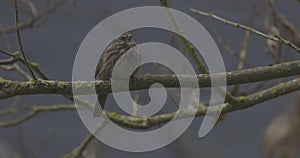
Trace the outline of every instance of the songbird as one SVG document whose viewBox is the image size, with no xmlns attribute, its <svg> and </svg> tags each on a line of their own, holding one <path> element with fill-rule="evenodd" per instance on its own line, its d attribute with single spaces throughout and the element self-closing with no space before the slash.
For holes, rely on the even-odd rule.
<svg viewBox="0 0 300 158">
<path fill-rule="evenodd" d="M 113 69 L 117 62 L 123 54 L 122 61 L 123 60 L 127 62 L 126 66 L 124 66 L 123 70 L 118 70 L 117 73 L 118 71 L 117 77 L 123 78 L 121 77 L 127 75 L 123 74 L 122 73 L 122 72 L 126 73 L 128 68 L 128 66 L 133 66 L 140 63 L 141 59 L 141 53 L 137 45 L 133 39 L 131 34 L 127 32 L 121 35 L 115 39 L 107 46 L 102 54 L 99 59 L 98 63 L 96 67 L 95 75 L 95 79 L 97 79 L 97 77 L 101 80 L 110 80 L 112 76 Z M 98 97 L 98 101 L 103 110 L 104 109 L 106 100 L 108 95 L 109 94 L 99 94 Z M 101 115 L 101 110 L 98 104 L 96 104 L 93 114 L 94 117 L 100 117 Z M 122 66 L 119 66 L 119 69 L 122 69 Z M 133 78 L 136 74 L 132 74 Z"/>
</svg>

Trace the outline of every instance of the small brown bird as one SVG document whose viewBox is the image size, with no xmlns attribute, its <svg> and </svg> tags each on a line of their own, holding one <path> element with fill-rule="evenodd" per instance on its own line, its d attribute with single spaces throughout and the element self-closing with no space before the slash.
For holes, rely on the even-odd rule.
<svg viewBox="0 0 300 158">
<path fill-rule="evenodd" d="M 122 60 L 125 59 L 127 63 L 134 65 L 135 64 L 139 64 L 141 60 L 141 55 L 140 51 L 137 46 L 130 33 L 126 32 L 121 35 L 110 43 L 105 49 L 100 58 L 97 65 L 95 73 L 95 80 L 97 77 L 101 80 L 110 80 L 111 78 L 113 69 L 115 65 L 120 58 L 124 53 L 124 59 L 122 56 Z M 104 109 L 105 104 L 108 94 L 98 94 L 98 99 L 100 106 Z M 96 104 L 93 114 L 94 117 L 100 117 L 101 115 L 101 110 L 98 104 Z M 119 76 L 121 79 L 123 74 L 117 74 L 118 78 Z M 123 70 L 119 71 L 117 72 L 123 72 L 121 71 Z M 129 72 L 125 70 L 124 72 Z M 133 76 L 135 75 L 134 73 Z"/>
</svg>

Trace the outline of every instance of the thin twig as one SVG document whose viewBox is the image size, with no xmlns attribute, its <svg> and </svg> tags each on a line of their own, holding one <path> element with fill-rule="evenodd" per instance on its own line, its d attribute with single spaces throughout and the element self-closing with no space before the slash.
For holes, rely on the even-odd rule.
<svg viewBox="0 0 300 158">
<path fill-rule="evenodd" d="M 36 80 L 36 78 L 32 69 L 30 65 L 29 64 L 24 51 L 21 40 L 19 28 L 19 16 L 18 9 L 17 0 L 14 0 L 15 7 L 14 5 L 15 11 L 15 23 L 16 31 L 18 42 L 19 48 L 21 52 L 24 59 L 26 65 L 31 74 L 31 76 L 34 77 L 32 78 Z"/>
<path fill-rule="evenodd" d="M 246 61 L 246 57 L 249 41 L 250 36 L 251 32 L 249 31 L 245 31 L 245 32 L 242 42 L 241 49 L 239 55 L 239 57 L 241 60 L 240 59 L 237 66 L 237 70 L 242 70 L 244 66 L 245 62 L 243 61 Z M 239 85 L 234 85 L 234 86 L 231 91 L 232 94 L 234 94 L 238 91 L 239 87 Z"/>
<path fill-rule="evenodd" d="M 243 59 L 239 61 L 237 68 L 237 70 L 239 70 L 243 69 L 245 63 L 244 61 L 246 60 L 246 56 L 249 43 L 250 33 L 249 31 L 245 31 L 244 37 L 242 41 L 242 47 L 240 51 L 240 56 L 239 54 L 240 59 Z"/>
<path fill-rule="evenodd" d="M 15 70 L 20 73 L 23 77 L 29 80 L 32 79 L 30 75 L 22 69 L 19 65 L 15 63 L 14 65 L 0 65 L 0 69 L 6 70 L 7 71 L 11 71 Z"/>
<path fill-rule="evenodd" d="M 26 72 L 17 64 L 13 65 L 15 66 L 15 70 L 21 74 L 22 76 L 28 80 L 32 79 L 30 75 Z"/>
<path fill-rule="evenodd" d="M 12 53 L 11 52 L 12 48 L 11 50 L 11 45 L 9 40 L 5 32 L 2 32 L 2 35 L 6 46 L 8 50 L 5 50 L 0 48 L 0 52 L 2 52 L 2 53 L 12 57 L 14 57 L 18 56 L 18 52 Z M 0 25 L 0 32 L 4 30 L 4 26 L 2 25 Z"/>
<path fill-rule="evenodd" d="M 12 64 L 18 61 L 18 59 L 13 57 L 12 58 L 1 60 L 0 61 L 0 65 L 7 65 Z"/>
<path fill-rule="evenodd" d="M 31 8 L 29 6 L 25 1 L 28 1 L 26 0 L 21 0 L 25 3 L 19 3 L 20 5 L 18 5 L 19 9 L 20 12 L 24 13 L 29 16 L 33 16 Z M 15 6 L 14 5 L 14 1 L 10 0 L 1 0 L 7 3 L 9 5 Z M 24 4 L 26 5 L 21 5 L 23 4 Z"/>
<path fill-rule="evenodd" d="M 50 137 L 52 133 L 52 130 L 49 130 L 44 137 L 42 141 L 34 153 L 34 158 L 38 158 L 38 156 L 41 151 L 47 143 L 48 142 Z"/>
<path fill-rule="evenodd" d="M 194 48 L 193 45 L 190 44 L 189 41 L 182 36 L 180 34 L 179 38 L 183 44 L 184 47 L 187 51 L 193 61 L 197 66 L 198 69 L 203 73 L 207 74 L 210 72 L 207 69 L 205 64 L 204 64 L 196 53 Z M 170 7 L 167 0 L 159 0 L 161 6 L 165 7 L 165 10 L 168 17 L 169 18 L 172 25 L 174 29 L 177 33 L 182 34 L 182 31 L 178 22 L 177 21 L 176 17 L 173 15 L 170 9 Z"/>
<path fill-rule="evenodd" d="M 206 66 L 201 60 L 198 55 L 197 55 L 193 46 L 193 45 L 190 44 L 188 40 L 181 36 L 180 35 L 180 40 L 181 40 L 185 48 L 188 52 L 192 59 L 196 64 L 199 70 L 203 72 L 201 73 L 208 74 L 209 74 L 209 71 Z M 178 23 L 176 18 L 172 13 L 170 9 L 170 7 L 167 0 L 159 0 L 161 6 L 165 7 L 166 12 L 176 32 L 182 34 L 182 32 L 179 23 Z M 215 89 L 217 92 L 223 94 L 224 92 L 226 96 L 226 101 L 232 103 L 236 102 L 236 98 L 228 92 L 225 93 L 223 89 L 219 88 L 220 87 L 215 87 Z"/>
<path fill-rule="evenodd" d="M 213 27 L 213 32 L 216 37 L 217 40 L 223 47 L 228 53 L 234 55 L 238 60 L 243 61 L 245 65 L 251 68 L 255 67 L 251 64 L 247 62 L 247 60 L 241 58 L 238 52 L 236 51 L 227 43 L 225 41 L 219 33 L 216 27 Z"/>
<path fill-rule="evenodd" d="M 32 1 L 28 0 L 23 0 L 23 1 L 28 7 L 29 8 L 30 8 L 31 13 L 30 13 L 33 17 L 37 15 L 37 10 L 36 6 Z"/>
<path fill-rule="evenodd" d="M 290 41 L 282 38 L 280 37 L 271 36 L 254 29 L 254 28 L 249 27 L 235 22 L 229 21 L 216 15 L 215 15 L 211 12 L 205 12 L 195 9 L 191 8 L 190 10 L 196 14 L 203 15 L 201 16 L 206 16 L 219 21 L 224 22 L 222 23 L 226 24 L 239 28 L 246 30 L 247 30 L 264 38 L 272 40 L 283 44 L 292 48 L 297 52 L 300 53 L 300 48 L 298 47 Z"/>
<path fill-rule="evenodd" d="M 19 56 L 19 52 L 18 51 L 16 52 L 11 53 L 12 49 L 11 50 L 11 45 L 9 39 L 4 31 L 3 33 L 2 31 L 3 38 L 5 42 L 6 46 L 8 50 L 9 51 L 3 50 L 7 55 L 14 57 L 12 58 L 16 60 L 22 61 L 23 58 Z M 23 77 L 24 75 L 24 78 L 29 80 L 32 79 L 30 75 L 21 68 L 18 64 L 19 63 L 15 63 L 11 68 L 14 70 L 18 71 Z M 3 28 L 4 27 L 0 27 L 2 30 Z M 31 62 L 30 63 L 31 65 Z"/>
<path fill-rule="evenodd" d="M 45 17 L 47 16 L 57 9 L 61 4 L 67 0 L 59 0 L 52 3 L 52 4 L 50 3 L 48 7 L 43 8 L 41 12 L 37 13 L 38 14 L 29 20 L 24 22 L 23 22 L 19 24 L 19 30 L 21 30 L 29 27 L 33 27 L 34 25 Z M 5 28 L 2 30 L 0 32 L 10 33 L 13 32 L 14 32 L 18 29 L 14 26 L 10 26 L 12 27 Z"/>
<path fill-rule="evenodd" d="M 15 54 L 8 51 L 0 48 L 0 52 L 2 52 L 2 53 L 12 57 L 13 57 L 17 56 Z"/>
<path fill-rule="evenodd" d="M 0 122 L 0 126 L 1 128 L 15 126 L 22 123 L 23 122 L 24 122 L 28 120 L 38 114 L 38 111 L 31 111 L 31 112 L 24 116 L 13 120 L 9 121 Z"/>
<path fill-rule="evenodd" d="M 11 65 L 0 65 L 0 69 L 1 69 L 9 71 L 15 70 L 15 67 Z"/>
<path fill-rule="evenodd" d="M 83 141 L 75 148 L 69 153 L 66 154 L 61 157 L 63 158 L 79 158 L 82 154 L 82 152 L 86 149 L 88 145 L 95 137 L 94 135 L 96 135 L 101 129 L 107 125 L 108 121 L 103 119 L 97 126 L 94 132 L 90 133 L 89 135 L 85 137 Z"/>
<path fill-rule="evenodd" d="M 29 113 L 24 116 L 8 121 L 6 121 L 0 122 L 0 126 L 1 128 L 15 126 L 24 122 L 28 120 L 36 115 L 40 112 L 47 112 L 63 110 L 73 110 L 77 108 L 73 105 L 65 105 L 61 104 L 63 105 L 44 106 L 26 106 L 21 109 L 14 111 L 14 113 L 16 113 L 24 111 L 25 109 L 32 110 Z"/>
<path fill-rule="evenodd" d="M 1 109 L 0 113 L 0 117 L 1 116 L 9 114 L 13 114 L 17 113 L 16 107 L 19 103 L 22 97 L 23 96 L 19 96 L 15 97 L 12 103 L 8 106 L 3 109 Z"/>
</svg>

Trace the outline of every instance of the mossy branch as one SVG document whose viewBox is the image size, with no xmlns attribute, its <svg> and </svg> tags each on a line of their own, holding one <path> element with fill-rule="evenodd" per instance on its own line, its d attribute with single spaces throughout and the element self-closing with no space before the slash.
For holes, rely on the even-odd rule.
<svg viewBox="0 0 300 158">
<path fill-rule="evenodd" d="M 94 86 L 96 86 L 96 90 L 98 94 L 102 94 L 111 92 L 109 82 L 105 81 L 78 81 L 74 82 L 64 81 L 36 80 L 27 81 L 15 81 L 0 79 L 0 99 L 8 98 L 19 95 L 44 94 L 53 94 L 68 95 L 72 95 L 72 85 L 76 90 L 77 94 L 81 95 L 94 93 L 93 90 Z M 243 70 L 234 71 L 226 73 L 227 85 L 235 85 L 256 82 L 298 75 L 300 74 L 300 59 L 295 61 L 288 62 L 271 66 L 266 66 Z M 168 88 L 175 87 L 181 87 L 177 79 L 176 75 L 147 75 L 145 76 L 137 77 L 136 84 L 130 86 L 130 90 L 138 90 L 147 89 L 155 83 L 160 83 Z M 211 87 L 211 76 L 217 77 L 223 74 L 219 73 L 213 74 L 203 74 L 197 75 L 198 79 L 199 87 Z M 182 75 L 183 80 L 188 83 L 194 78 L 190 75 Z M 113 82 L 116 84 L 119 82 Z"/>
</svg>

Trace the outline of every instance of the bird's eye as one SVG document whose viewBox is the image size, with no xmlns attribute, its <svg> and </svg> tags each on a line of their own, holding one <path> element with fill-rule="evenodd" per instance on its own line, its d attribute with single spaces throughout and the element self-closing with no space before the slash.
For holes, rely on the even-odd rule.
<svg viewBox="0 0 300 158">
<path fill-rule="evenodd" d="M 120 38 L 122 41 L 130 41 L 132 38 L 133 37 L 129 34 L 122 34 Z"/>
<path fill-rule="evenodd" d="M 127 36 L 125 35 L 121 35 L 120 39 L 123 41 L 125 41 L 127 38 Z"/>
</svg>

